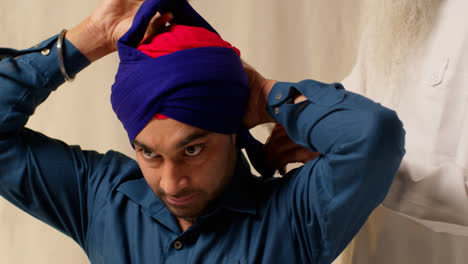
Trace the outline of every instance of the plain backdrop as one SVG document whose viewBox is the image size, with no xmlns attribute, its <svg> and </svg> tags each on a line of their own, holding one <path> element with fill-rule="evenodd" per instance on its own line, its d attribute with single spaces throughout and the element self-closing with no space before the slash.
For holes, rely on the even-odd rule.
<svg viewBox="0 0 468 264">
<path fill-rule="evenodd" d="M 326 82 L 340 81 L 349 73 L 355 62 L 361 26 L 359 1 L 333 0 L 258 0 L 254 1 L 242 0 L 193 0 L 191 5 L 214 26 L 224 39 L 230 42 L 241 50 L 243 58 L 266 76 L 283 81 L 298 81 L 308 78 Z M 84 149 L 93 149 L 102 152 L 112 149 L 120 151 L 132 157 L 134 156 L 124 130 L 112 111 L 110 103 L 110 89 L 118 64 L 117 55 L 113 54 L 93 64 L 79 74 L 74 82 L 64 85 L 37 109 L 36 113 L 30 120 L 27 126 L 49 136 L 61 139 L 69 144 L 79 144 Z M 9 204 L 0 197 L 0 263 L 30 263 L 41 264 L 70 263 L 89 263 L 85 254 L 72 240 Z M 20 49 L 29 47 L 56 34 L 63 28 L 71 28 L 93 12 L 98 4 L 99 0 L 83 0 L 77 1 L 59 0 L 9 1 L 0 1 L 0 46 Z M 264 141 L 269 131 L 264 128 L 255 129 L 255 136 Z"/>
</svg>

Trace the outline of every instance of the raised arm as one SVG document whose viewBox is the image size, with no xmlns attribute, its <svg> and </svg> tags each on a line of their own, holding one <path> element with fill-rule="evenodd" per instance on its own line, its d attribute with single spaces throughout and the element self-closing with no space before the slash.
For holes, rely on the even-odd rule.
<svg viewBox="0 0 468 264">
<path fill-rule="evenodd" d="M 287 213 L 291 220 L 290 227 L 297 239 L 298 252 L 302 253 L 304 258 L 313 263 L 331 263 L 347 245 L 362 226 L 369 215 L 383 200 L 387 193 L 404 154 L 404 131 L 402 125 L 395 112 L 362 96 L 347 91 L 339 84 L 326 84 L 310 80 L 294 83 L 275 82 L 264 78 L 250 70 L 250 80 L 257 78 L 252 87 L 252 103 L 244 121 L 252 126 L 271 121 L 277 122 L 284 126 L 290 138 L 296 143 L 306 148 L 311 152 L 320 152 L 319 157 L 310 161 L 303 166 L 286 174 L 278 198 L 282 211 L 277 213 Z M 287 153 L 300 161 L 303 151 L 298 149 L 297 153 Z"/>
<path fill-rule="evenodd" d="M 103 155 L 90 151 L 82 151 L 78 146 L 70 146 L 24 127 L 29 118 L 43 101 L 65 81 L 60 70 L 56 35 L 29 49 L 20 51 L 9 49 L 0 65 L 0 195 L 28 213 L 53 226 L 73 238 L 84 248 L 88 221 L 88 212 L 93 209 L 93 201 L 98 189 L 102 188 L 99 176 L 108 169 L 110 160 L 122 159 L 133 167 L 132 161 L 114 153 Z M 66 72 L 72 77 L 92 62 L 116 50 L 117 39 L 127 30 L 133 17 L 142 1 L 130 0 L 104 0 L 93 14 L 66 34 L 63 50 Z M 164 25 L 169 16 L 156 19 L 154 24 Z M 48 48 L 49 52 L 40 53 Z"/>
</svg>

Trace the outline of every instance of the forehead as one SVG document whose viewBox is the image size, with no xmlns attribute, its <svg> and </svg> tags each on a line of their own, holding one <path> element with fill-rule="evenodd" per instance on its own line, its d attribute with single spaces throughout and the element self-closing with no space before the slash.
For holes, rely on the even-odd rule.
<svg viewBox="0 0 468 264">
<path fill-rule="evenodd" d="M 136 136 L 135 141 L 143 144 L 146 146 L 151 146 L 153 147 L 167 145 L 173 145 L 178 143 L 191 136 L 191 135 L 206 136 L 213 133 L 206 130 L 201 129 L 178 121 L 170 118 L 165 119 L 152 119 L 138 135 Z"/>
</svg>

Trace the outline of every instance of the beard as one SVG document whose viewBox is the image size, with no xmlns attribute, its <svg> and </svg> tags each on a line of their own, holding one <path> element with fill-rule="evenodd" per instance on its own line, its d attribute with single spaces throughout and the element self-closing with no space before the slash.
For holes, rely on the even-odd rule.
<svg viewBox="0 0 468 264">
<path fill-rule="evenodd" d="M 365 51 L 366 61 L 370 62 L 368 69 L 375 68 L 376 77 L 386 79 L 401 75 L 405 71 L 407 61 L 417 52 L 428 36 L 436 20 L 437 13 L 444 0 L 365 0 L 363 5 L 364 9 L 364 18 L 367 28 L 365 32 L 367 47 Z"/>
<path fill-rule="evenodd" d="M 197 201 L 188 205 L 175 205 L 168 202 L 165 192 L 161 188 L 155 192 L 160 199 L 174 216 L 185 219 L 193 219 L 193 223 L 197 217 L 202 215 L 206 211 L 208 206 L 211 202 L 210 199 L 206 198 L 209 195 L 204 192 L 196 190 L 183 190 L 174 197 L 182 197 L 187 196 L 196 195 Z"/>
<path fill-rule="evenodd" d="M 228 172 L 228 176 L 223 177 L 223 181 L 214 189 L 207 191 L 196 189 L 190 188 L 184 189 L 178 192 L 173 198 L 188 197 L 192 195 L 196 196 L 193 202 L 186 205 L 176 205 L 169 202 L 166 194 L 162 188 L 157 188 L 154 192 L 158 197 L 165 205 L 169 210 L 173 216 L 184 219 L 193 223 L 194 223 L 197 217 L 204 215 L 208 213 L 213 210 L 220 199 L 222 199 L 223 193 L 231 181 L 233 176 L 233 171 L 229 173 Z"/>
</svg>

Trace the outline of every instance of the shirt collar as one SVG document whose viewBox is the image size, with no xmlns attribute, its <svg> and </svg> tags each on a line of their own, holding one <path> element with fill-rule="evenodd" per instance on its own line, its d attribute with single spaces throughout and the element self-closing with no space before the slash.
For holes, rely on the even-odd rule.
<svg viewBox="0 0 468 264">
<path fill-rule="evenodd" d="M 257 199 L 255 189 L 261 179 L 251 174 L 251 169 L 246 159 L 241 152 L 238 156 L 237 165 L 231 182 L 224 191 L 217 208 L 222 208 L 241 213 L 247 213 L 253 215 L 257 214 Z"/>
<path fill-rule="evenodd" d="M 139 179 L 133 180 L 122 183 L 117 189 L 117 191 L 121 192 L 131 200 L 141 206 L 143 212 L 151 217 L 177 234 L 179 228 L 174 218 L 170 212 L 161 200 L 156 196 L 143 177 Z"/>
</svg>

